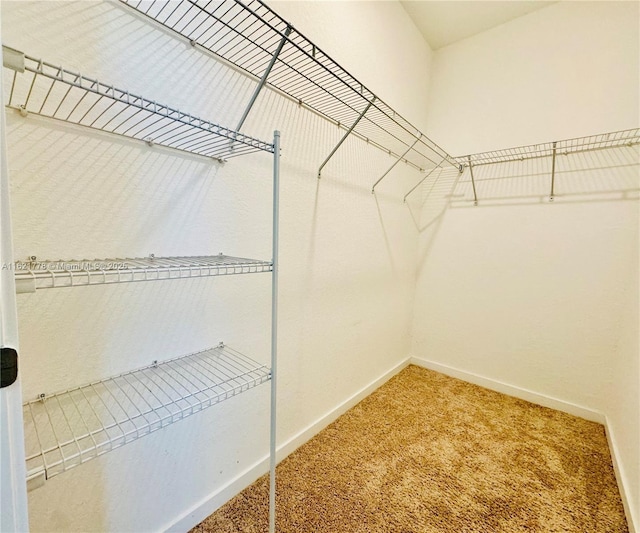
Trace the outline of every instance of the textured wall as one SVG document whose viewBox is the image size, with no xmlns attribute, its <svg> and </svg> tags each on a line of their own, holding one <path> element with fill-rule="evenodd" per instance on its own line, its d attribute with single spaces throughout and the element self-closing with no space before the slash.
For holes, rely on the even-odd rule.
<svg viewBox="0 0 640 533">
<path fill-rule="evenodd" d="M 246 124 L 246 132 L 267 139 L 276 127 L 282 132 L 279 442 L 286 441 L 407 357 L 417 241 L 414 222 L 400 198 L 417 178 L 415 171 L 399 166 L 373 197 L 369 188 L 391 163 L 388 157 L 354 138 L 345 143 L 318 183 L 317 167 L 341 136 L 343 131 L 267 91 Z M 34 255 L 41 259 L 225 253 L 264 259 L 270 256 L 271 160 L 265 153 L 234 160 L 224 165 L 127 140 L 8 112 L 8 133 L 16 258 Z M 214 345 L 220 340 L 266 363 L 269 357 L 269 278 L 263 275 L 54 290 L 18 296 L 25 399 L 73 386 Z M 268 442 L 268 389 L 265 385 L 59 476 L 29 494 L 32 531 L 154 531 L 162 529 L 265 456 Z M 224 124 L 235 125 L 254 86 L 240 75 L 223 71 L 210 59 L 148 23 L 117 2 L 2 2 L 3 41 L 32 55 Z M 374 87 L 380 72 L 401 70 L 405 76 L 385 80 L 381 96 L 424 122 L 430 52 L 398 3 L 296 3 L 275 4 L 302 31 L 318 39 L 326 51 Z"/>
<path fill-rule="evenodd" d="M 549 203 L 551 161 L 546 159 L 476 168 L 479 207 L 473 207 L 468 171 L 459 179 L 450 175 L 424 197 L 413 345 L 414 355 L 605 413 L 613 429 L 632 507 L 639 509 L 640 487 L 638 371 L 638 190 L 640 186 L 639 159 L 637 147 L 557 157 L 556 202 Z M 628 2 L 561 2 L 438 51 L 434 56 L 428 131 L 456 155 L 638 127 L 639 107 L 639 4 Z"/>
<path fill-rule="evenodd" d="M 439 50 L 434 56 L 429 117 L 430 133 L 457 155 L 638 127 L 640 111 L 637 92 L 639 52 L 638 39 L 638 6 L 632 2 L 560 2 Z"/>
</svg>

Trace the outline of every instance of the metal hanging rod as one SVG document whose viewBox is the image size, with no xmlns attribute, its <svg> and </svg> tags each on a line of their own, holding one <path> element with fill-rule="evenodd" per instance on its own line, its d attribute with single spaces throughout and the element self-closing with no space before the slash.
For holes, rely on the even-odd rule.
<svg viewBox="0 0 640 533">
<path fill-rule="evenodd" d="M 273 145 L 157 102 L 87 77 L 3 46 L 4 68 L 13 74 L 6 106 L 17 110 L 24 116 L 30 113 L 144 141 L 151 145 L 156 144 L 216 159 L 221 161 L 256 151 L 265 151 L 273 153 Z"/>
<path fill-rule="evenodd" d="M 28 480 L 34 485 L 101 455 L 265 382 L 271 378 L 270 369 L 220 342 L 217 347 L 158 363 L 130 372 L 51 395 L 42 394 L 36 399 L 23 405 Z"/>
<path fill-rule="evenodd" d="M 27 262 L 16 262 L 14 266 L 17 293 L 32 292 L 38 289 L 68 287 L 187 278 L 259 273 L 272 271 L 272 262 L 227 256 L 220 254 L 213 256 L 193 256 L 173 257 L 121 258 L 82 260 L 38 261 L 34 255 Z"/>
<path fill-rule="evenodd" d="M 459 162 L 395 111 L 312 42 L 294 28 L 260 0 L 222 0 L 214 2 L 207 0 L 120 0 L 125 4 L 179 34 L 196 46 L 229 63 L 252 78 L 283 94 L 361 139 L 409 165 L 423 171 L 433 167 L 442 159 L 459 169 Z"/>
</svg>

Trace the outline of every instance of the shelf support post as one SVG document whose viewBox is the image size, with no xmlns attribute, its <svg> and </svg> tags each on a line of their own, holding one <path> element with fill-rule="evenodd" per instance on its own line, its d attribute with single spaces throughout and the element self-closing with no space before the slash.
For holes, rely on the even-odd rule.
<svg viewBox="0 0 640 533">
<path fill-rule="evenodd" d="M 372 187 L 371 193 L 374 194 L 375 192 L 375 188 L 389 173 L 393 169 L 414 147 L 422 137 L 422 133 L 416 138 L 416 140 L 410 146 L 389 168 L 374 184 Z"/>
<path fill-rule="evenodd" d="M 236 131 L 240 131 L 248 115 L 256 101 L 259 94 L 266 83 L 268 77 L 291 32 L 293 28 L 291 26 L 287 26 L 283 36 L 269 63 L 258 84 L 247 107 L 244 112 L 236 128 Z"/>
<path fill-rule="evenodd" d="M 555 174 L 556 152 L 557 142 L 553 142 L 552 161 L 552 167 L 551 186 L 551 190 L 549 200 L 551 202 L 555 201 L 554 200 Z"/>
<path fill-rule="evenodd" d="M 343 136 L 328 156 L 320 166 L 319 168 L 317 177 L 320 179 L 322 170 L 338 149 L 348 137 L 376 100 L 375 95 L 365 108 L 352 125 Z"/>
<path fill-rule="evenodd" d="M 0 516 L 0 531 L 29 531 L 26 482 L 26 470 L 22 398 L 21 384 L 18 378 L 18 323 L 13 268 L 3 268 L 0 272 L 0 347 L 2 347 L 2 388 L 0 388 L 0 434 L 2 435 L 0 479 L 2 494 L 2 512 Z M 9 168 L 7 160 L 7 139 L 4 104 L 0 110 L 0 262 L 5 265 L 13 265 L 12 231 L 9 195 Z M 9 54 L 6 48 L 2 46 L 3 64 L 9 60 Z M 0 101 L 5 102 L 5 86 L 0 84 Z M 5 363 L 10 363 L 13 370 L 5 369 Z M 19 53 L 15 58 L 19 64 Z"/>
<path fill-rule="evenodd" d="M 475 183 L 472 165 L 471 161 L 471 157 L 472 156 L 468 155 L 468 164 L 470 172 L 471 179 L 474 198 L 474 206 L 478 206 L 478 202 Z"/>
<path fill-rule="evenodd" d="M 403 199 L 403 202 L 406 202 L 407 197 L 421 185 L 436 169 L 438 169 L 447 158 L 448 157 L 444 157 L 438 164 L 438 165 L 429 171 L 411 190 L 406 193 Z"/>
<path fill-rule="evenodd" d="M 278 255 L 279 233 L 279 185 L 280 163 L 280 132 L 275 130 L 274 135 L 273 191 L 273 219 L 272 242 L 272 298 L 271 321 L 271 384 L 270 407 L 270 445 L 269 518 L 269 533 L 275 533 L 276 501 L 276 453 L 277 449 L 276 442 L 276 417 L 277 395 L 277 337 L 278 283 Z"/>
</svg>

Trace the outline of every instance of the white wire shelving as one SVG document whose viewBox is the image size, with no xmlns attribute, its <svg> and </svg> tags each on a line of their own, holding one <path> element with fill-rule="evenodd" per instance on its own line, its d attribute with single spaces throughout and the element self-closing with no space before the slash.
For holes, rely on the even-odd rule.
<svg viewBox="0 0 640 533">
<path fill-rule="evenodd" d="M 33 292 L 38 289 L 69 287 L 147 281 L 271 272 L 273 268 L 272 262 L 268 261 L 234 257 L 219 254 L 212 256 L 152 257 L 142 258 L 121 258 L 80 260 L 36 261 L 35 257 L 27 262 L 15 262 L 15 278 L 18 293 Z"/>
<path fill-rule="evenodd" d="M 616 148 L 635 145 L 640 143 L 640 128 L 631 129 L 551 142 L 509 148 L 479 153 L 457 157 L 456 159 L 460 165 L 469 166 L 469 162 L 474 166 L 516 161 L 545 157 L 553 157 L 555 151 L 556 155 L 566 155 L 596 150 Z"/>
<path fill-rule="evenodd" d="M 456 158 L 461 169 L 469 168 L 474 200 L 474 205 L 478 205 L 478 196 L 473 171 L 474 167 L 485 165 L 514 162 L 547 157 L 551 159 L 551 172 L 549 201 L 554 201 L 555 192 L 556 157 L 600 150 L 632 147 L 640 144 L 640 128 L 630 129 L 550 142 L 528 145 L 461 156 Z"/>
<path fill-rule="evenodd" d="M 33 482 L 52 477 L 227 399 L 272 379 L 270 369 L 222 343 L 216 347 L 149 366 L 130 372 L 51 395 L 44 395 L 23 405 L 28 479 Z"/>
<path fill-rule="evenodd" d="M 68 70 L 7 47 L 3 46 L 4 70 L 11 74 L 5 78 L 7 99 L 4 105 L 18 111 L 25 116 L 30 113 L 127 137 L 142 140 L 151 145 L 155 144 L 212 158 L 221 161 L 256 151 L 265 151 L 273 153 L 273 145 L 130 92 Z"/>
<path fill-rule="evenodd" d="M 55 120 L 210 158 L 221 161 L 261 150 L 273 154 L 273 208 L 272 261 L 267 261 L 219 255 L 42 261 L 33 256 L 27 261 L 14 263 L 17 292 L 32 292 L 40 289 L 271 272 L 271 355 L 269 368 L 224 345 L 163 362 L 51 395 L 43 395 L 25 404 L 23 410 L 29 487 L 34 488 L 47 479 L 258 385 L 270 380 L 270 494 L 269 498 L 270 532 L 275 530 L 275 484 L 277 341 L 277 304 L 280 134 L 276 130 L 271 144 L 214 123 L 25 54 L 3 45 L 3 80 L 6 106 L 25 116 L 32 114 Z"/>
<path fill-rule="evenodd" d="M 460 168 L 456 160 L 372 92 L 329 56 L 260 0 L 221 0 L 213 2 L 209 0 L 120 0 L 124 3 L 188 40 L 193 45 L 232 65 L 259 83 L 236 129 L 241 127 L 262 87 L 267 86 L 346 130 L 346 134 L 320 167 L 318 174 L 350 133 L 396 158 L 394 165 L 401 161 L 423 172 L 443 164 Z"/>
</svg>

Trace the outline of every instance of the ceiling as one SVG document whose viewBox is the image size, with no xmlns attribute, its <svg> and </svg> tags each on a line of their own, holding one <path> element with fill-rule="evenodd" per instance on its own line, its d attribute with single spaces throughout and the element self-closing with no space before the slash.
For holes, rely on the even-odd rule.
<svg viewBox="0 0 640 533">
<path fill-rule="evenodd" d="M 437 0 L 433 1 L 415 0 L 401 0 L 401 4 L 412 19 L 430 46 L 434 50 L 448 45 L 552 4 L 556 2 L 550 1 L 534 0 L 522 1 L 518 0 L 506 1 L 480 0 L 473 1 L 465 0 Z"/>
</svg>

